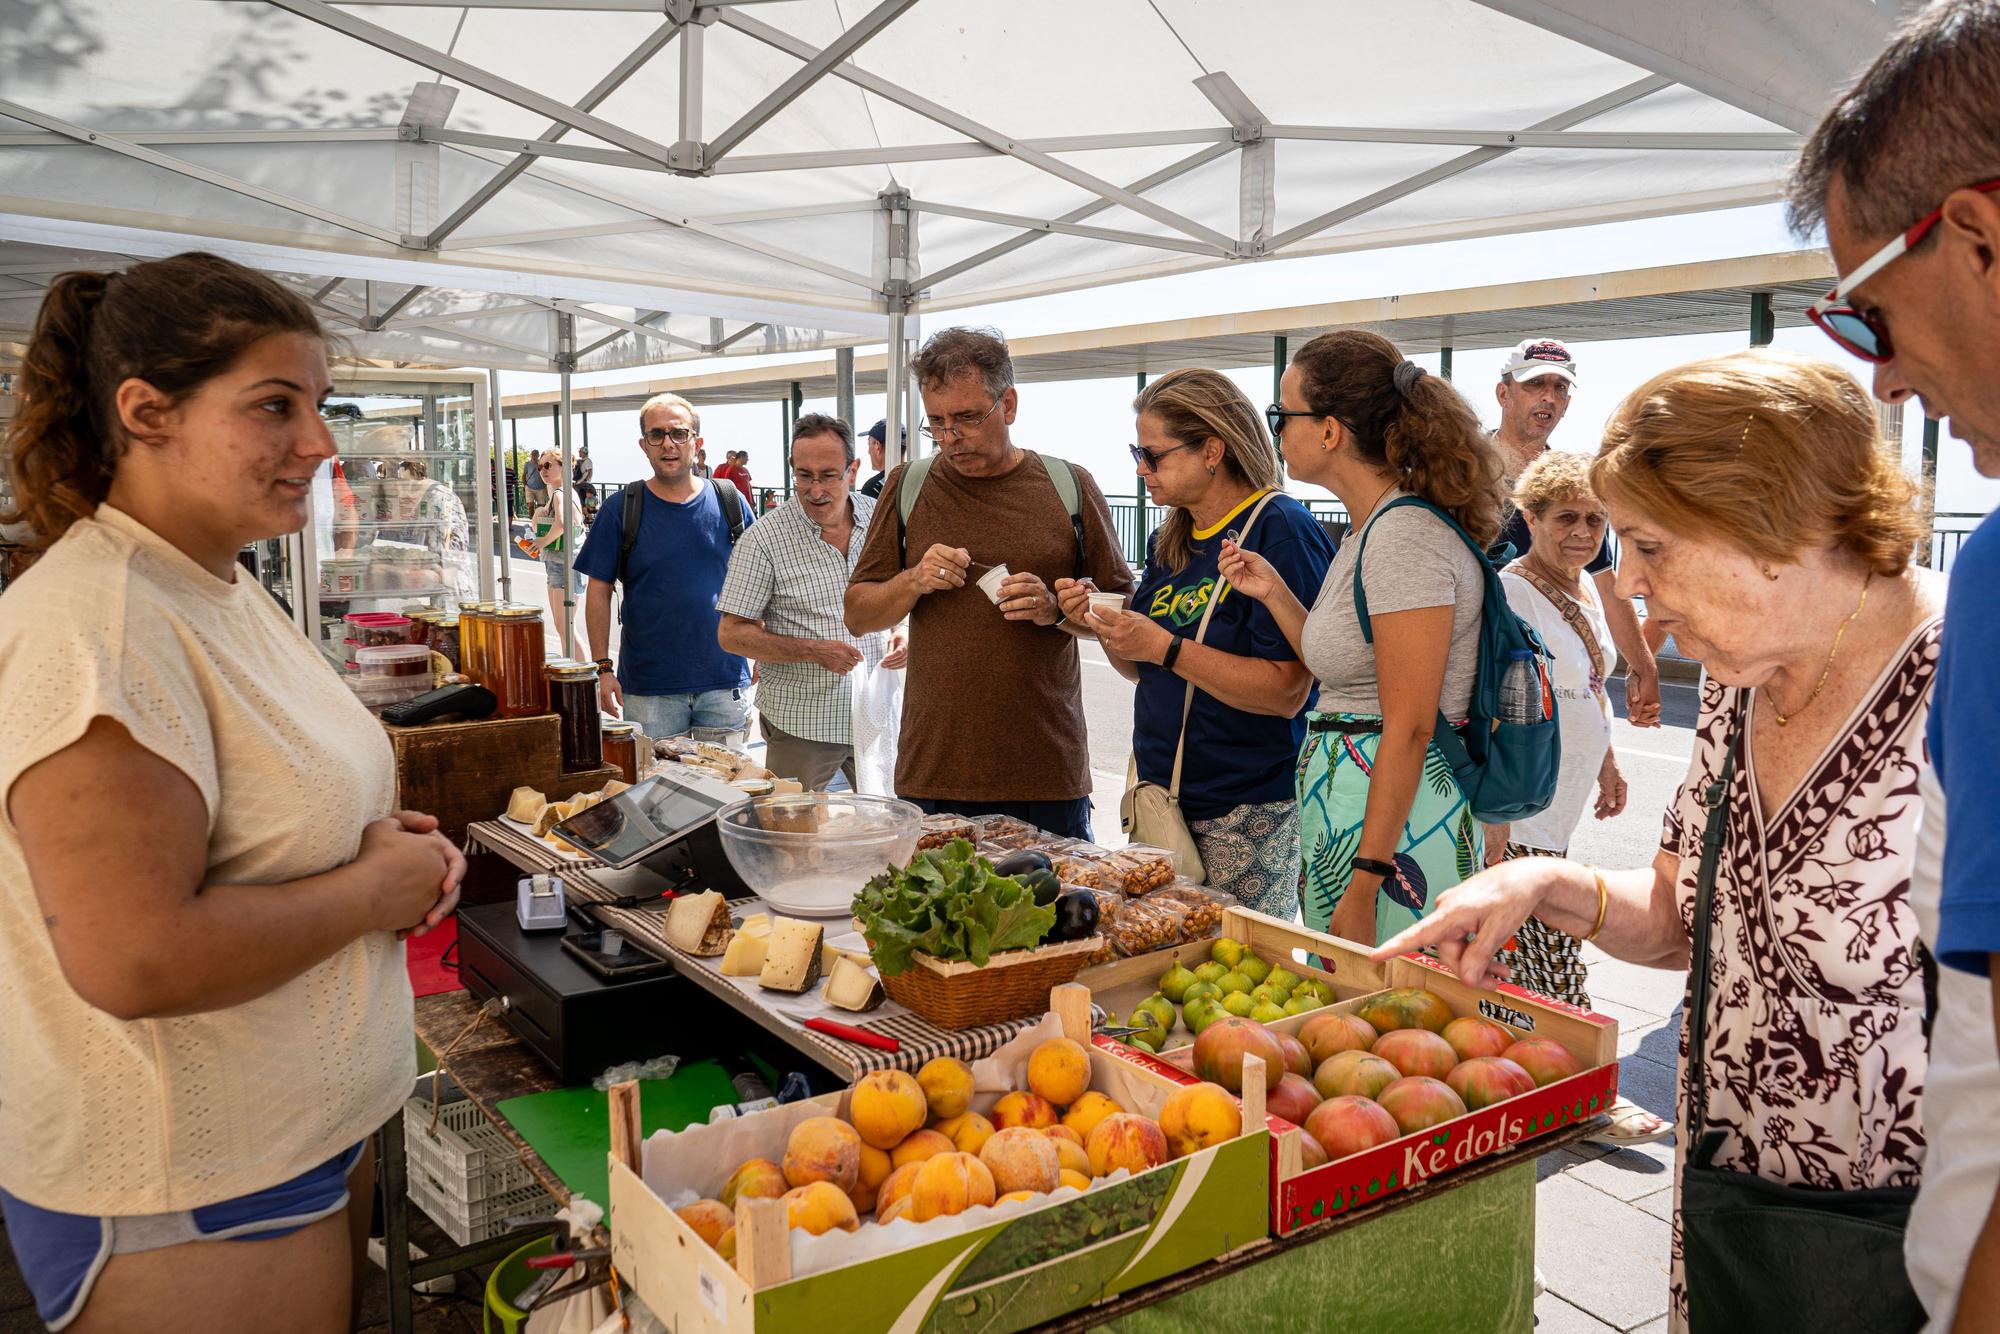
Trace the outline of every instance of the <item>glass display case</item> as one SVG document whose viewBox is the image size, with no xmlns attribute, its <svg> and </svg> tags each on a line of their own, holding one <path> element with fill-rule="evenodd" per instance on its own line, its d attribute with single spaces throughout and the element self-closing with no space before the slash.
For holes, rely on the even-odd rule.
<svg viewBox="0 0 2000 1334">
<path fill-rule="evenodd" d="M 258 544 L 248 558 L 263 585 L 291 609 L 301 627 L 340 669 L 353 670 L 349 614 L 403 612 L 421 605 L 452 611 L 460 601 L 492 597 L 496 543 L 492 520 L 492 456 L 487 378 L 480 372 L 357 370 L 336 373 L 334 394 L 324 412 L 338 451 L 315 475 L 311 519 L 300 535 Z"/>
</svg>

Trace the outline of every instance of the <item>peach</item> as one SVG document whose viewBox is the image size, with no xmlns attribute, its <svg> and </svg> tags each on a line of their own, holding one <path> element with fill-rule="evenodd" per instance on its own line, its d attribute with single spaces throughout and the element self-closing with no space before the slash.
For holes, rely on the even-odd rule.
<svg viewBox="0 0 2000 1334">
<path fill-rule="evenodd" d="M 998 1100 L 990 1110 L 989 1119 L 997 1130 L 1021 1125 L 1036 1129 L 1044 1129 L 1058 1123 L 1056 1111 L 1049 1101 L 1037 1093 L 1028 1091 L 1009 1092 Z"/>
<path fill-rule="evenodd" d="M 920 1223 L 939 1217 L 957 1215 L 972 1207 L 991 1205 L 996 1197 L 995 1183 L 989 1170 L 979 1159 L 965 1153 L 950 1153 L 928 1159 L 920 1165 L 910 1198 L 909 1217 Z"/>
<path fill-rule="evenodd" d="M 856 1231 L 860 1225 L 858 1215 L 849 1196 L 830 1182 L 818 1181 L 792 1190 L 782 1197 L 787 1209 L 788 1226 L 818 1236 L 837 1228 L 846 1231 Z"/>
<path fill-rule="evenodd" d="M 1092 1183 L 1089 1174 L 1066 1168 L 1059 1173 L 1059 1185 L 1069 1187 L 1085 1192 L 1089 1190 Z"/>
<path fill-rule="evenodd" d="M 1159 1165 L 1170 1158 L 1168 1141 L 1159 1124 L 1146 1117 L 1129 1113 L 1120 1113 L 1104 1118 L 1091 1132 L 1086 1145 L 1094 1176 L 1101 1177 L 1123 1168 L 1134 1173 Z"/>
<path fill-rule="evenodd" d="M 1475 1015 L 1455 1019 L 1445 1026 L 1442 1035 L 1453 1048 L 1462 1062 L 1481 1057 L 1499 1057 L 1515 1040 L 1514 1033 L 1494 1021 Z"/>
<path fill-rule="evenodd" d="M 1350 1095 L 1372 1098 L 1402 1074 L 1389 1061 L 1365 1051 L 1352 1050 L 1338 1053 L 1322 1064 L 1315 1073 L 1313 1081 L 1318 1092 L 1326 1098 Z"/>
<path fill-rule="evenodd" d="M 1124 1111 L 1123 1107 L 1113 1099 L 1101 1092 L 1091 1091 L 1084 1094 L 1067 1108 L 1061 1123 L 1075 1132 L 1086 1143 L 1091 1131 L 1104 1117 Z"/>
<path fill-rule="evenodd" d="M 1091 1079 L 1090 1054 L 1081 1044 L 1069 1038 L 1057 1037 L 1042 1042 L 1031 1055 L 1028 1063 L 1027 1082 L 1032 1091 L 1054 1106 L 1068 1106 L 1088 1091 Z"/>
<path fill-rule="evenodd" d="M 1532 1090 L 1537 1086 L 1533 1077 L 1516 1063 L 1505 1057 L 1473 1057 L 1461 1063 L 1446 1076 L 1446 1083 L 1464 1102 L 1469 1110 L 1476 1110 Z"/>
<path fill-rule="evenodd" d="M 921 1163 L 912 1163 L 894 1169 L 878 1190 L 876 1201 L 876 1210 L 878 1221 L 887 1221 L 885 1216 L 890 1208 L 907 1198 L 913 1188 Z"/>
<path fill-rule="evenodd" d="M 1552 1039 L 1530 1038 L 1513 1043 L 1502 1055 L 1522 1068 L 1532 1077 L 1539 1088 L 1580 1073 L 1584 1067 L 1568 1050 Z"/>
<path fill-rule="evenodd" d="M 1458 1062 L 1459 1058 L 1449 1042 L 1436 1033 L 1420 1028 L 1392 1030 L 1377 1040 L 1372 1051 L 1393 1065 L 1403 1077 L 1427 1077 L 1441 1081 Z"/>
<path fill-rule="evenodd" d="M 1403 1134 L 1409 1134 L 1438 1125 L 1466 1114 L 1466 1105 L 1449 1086 L 1434 1078 L 1416 1076 L 1399 1079 L 1383 1090 L 1378 1100 L 1382 1108 L 1393 1118 Z"/>
<path fill-rule="evenodd" d="M 736 1258 L 737 1248 L 735 1228 L 732 1226 L 718 1241 L 715 1248 L 722 1259 L 726 1262 L 733 1263 Z"/>
<path fill-rule="evenodd" d="M 1063 1139 L 1081 1147 L 1085 1141 L 1083 1135 L 1068 1125 L 1060 1123 L 1045 1129 L 1044 1133 L 1053 1139 Z"/>
<path fill-rule="evenodd" d="M 844 1193 L 858 1182 L 862 1142 L 854 1127 L 834 1117 L 820 1116 L 801 1121 L 789 1135 L 783 1162 L 783 1174 L 794 1189 L 821 1182 L 831 1182 Z"/>
<path fill-rule="evenodd" d="M 1090 1159 L 1087 1151 L 1082 1144 L 1065 1139 L 1052 1139 L 1057 1152 L 1060 1170 L 1078 1172 L 1088 1178 L 1090 1174 Z"/>
<path fill-rule="evenodd" d="M 877 1209 L 876 1223 L 885 1226 L 909 1215 L 911 1199 L 906 1195 L 887 1206 Z"/>
<path fill-rule="evenodd" d="M 1344 1051 L 1359 1050 L 1365 1051 L 1372 1047 L 1379 1035 L 1372 1025 L 1355 1015 L 1339 1013 L 1324 1012 L 1311 1015 L 1297 1030 L 1298 1039 L 1305 1044 L 1316 1069 L 1334 1056 Z"/>
<path fill-rule="evenodd" d="M 713 1248 L 717 1247 L 721 1236 L 734 1227 L 734 1211 L 715 1200 L 703 1199 L 674 1211 L 676 1215 L 699 1235 L 704 1243 Z"/>
<path fill-rule="evenodd" d="M 1036 1192 L 1025 1190 L 1015 1190 L 999 1196 L 995 1203 L 1000 1204 L 1029 1201 L 1035 1198 Z"/>
<path fill-rule="evenodd" d="M 910 1163 L 920 1162 L 938 1154 L 956 1151 L 953 1140 L 938 1131 L 926 1129 L 921 1129 L 913 1132 L 892 1149 L 889 1155 L 893 1167 L 900 1167 Z"/>
<path fill-rule="evenodd" d="M 934 1122 L 958 1117 L 967 1111 L 974 1091 L 974 1079 L 970 1067 L 955 1058 L 939 1057 L 928 1062 L 918 1072 L 916 1078 L 927 1101 L 930 1117 Z"/>
<path fill-rule="evenodd" d="M 893 1162 L 889 1153 L 864 1143 L 861 1147 L 859 1158 L 858 1185 L 872 1190 L 880 1187 L 897 1164 Z"/>
<path fill-rule="evenodd" d="M 1171 1157 L 1179 1158 L 1237 1137 L 1242 1131 L 1242 1114 L 1239 1102 L 1218 1084 L 1204 1083 L 1176 1088 L 1162 1107 L 1159 1123 Z"/>
<path fill-rule="evenodd" d="M 993 1124 L 985 1117 L 977 1113 L 967 1112 L 936 1124 L 931 1128 L 950 1139 L 956 1151 L 976 1154 L 995 1131 Z"/>
<path fill-rule="evenodd" d="M 979 1159 L 991 1173 L 997 1191 L 1043 1193 L 1056 1188 L 1061 1161 L 1054 1142 L 1041 1132 L 1025 1127 L 1014 1127 L 998 1131 L 983 1147 Z"/>
<path fill-rule="evenodd" d="M 855 1187 L 846 1192 L 858 1215 L 866 1215 L 873 1212 L 880 1187 L 866 1185 L 858 1182 Z"/>
<path fill-rule="evenodd" d="M 1329 1162 L 1396 1140 L 1403 1132 L 1395 1118 L 1379 1104 L 1365 1097 L 1346 1095 L 1323 1102 L 1308 1118 L 1305 1126 L 1306 1138 L 1302 1143 L 1318 1147 Z"/>
<path fill-rule="evenodd" d="M 719 1199 L 724 1206 L 733 1209 L 737 1198 L 779 1198 L 792 1186 L 779 1163 L 764 1158 L 746 1161 L 735 1170 L 721 1188 Z"/>
<path fill-rule="evenodd" d="M 928 1115 L 928 1106 L 923 1090 L 914 1077 L 899 1069 L 867 1073 L 854 1087 L 850 1096 L 849 1117 L 855 1129 L 866 1143 L 885 1150 L 892 1149 L 924 1124 Z"/>
</svg>

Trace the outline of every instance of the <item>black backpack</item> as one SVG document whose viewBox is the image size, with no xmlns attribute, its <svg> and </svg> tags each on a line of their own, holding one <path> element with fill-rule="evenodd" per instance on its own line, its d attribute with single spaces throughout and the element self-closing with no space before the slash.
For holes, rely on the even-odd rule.
<svg viewBox="0 0 2000 1334">
<path fill-rule="evenodd" d="M 615 576 L 616 582 L 624 585 L 629 556 L 635 546 L 643 512 L 643 500 L 646 484 L 643 480 L 627 483 L 622 490 L 621 537 Z M 709 480 L 728 525 L 730 546 L 734 546 L 743 533 L 746 523 L 741 492 L 728 480 Z"/>
</svg>

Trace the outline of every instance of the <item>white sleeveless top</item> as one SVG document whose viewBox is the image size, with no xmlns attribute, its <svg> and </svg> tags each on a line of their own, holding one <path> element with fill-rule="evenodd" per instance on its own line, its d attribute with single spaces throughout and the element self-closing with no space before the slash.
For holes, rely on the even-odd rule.
<svg viewBox="0 0 2000 1334">
<path fill-rule="evenodd" d="M 226 1009 L 175 1018 L 123 1021 L 85 1003 L 59 968 L 4 798 L 25 770 L 76 742 L 96 717 L 108 717 L 195 782 L 208 811 L 207 883 L 278 884 L 324 872 L 354 859 L 364 825 L 393 808 L 394 762 L 385 733 L 264 590 L 245 574 L 226 585 L 137 521 L 107 505 L 72 527 L 0 601 L 0 1098 L 0 1188 L 40 1207 L 72 1213 L 126 1215 L 190 1209 L 261 1190 L 300 1174 L 369 1134 L 396 1112 L 415 1078 L 411 998 L 402 945 L 388 932 L 363 937 L 265 996 Z M 78 817 L 117 838 L 120 794 L 114 785 Z"/>
</svg>

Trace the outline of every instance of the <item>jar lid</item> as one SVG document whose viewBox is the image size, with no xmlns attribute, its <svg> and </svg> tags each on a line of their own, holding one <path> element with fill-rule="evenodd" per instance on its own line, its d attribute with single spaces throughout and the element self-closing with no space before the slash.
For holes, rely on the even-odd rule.
<svg viewBox="0 0 2000 1334">
<path fill-rule="evenodd" d="M 387 645 L 357 648 L 355 659 L 358 664 L 427 661 L 431 652 L 428 647 L 421 645 Z"/>
<path fill-rule="evenodd" d="M 491 614 L 500 604 L 490 601 L 462 601 L 458 604 L 461 612 L 472 612 L 476 614 Z"/>
<path fill-rule="evenodd" d="M 531 618 L 539 619 L 541 615 L 540 609 L 532 606 L 510 605 L 501 605 L 492 613 L 497 619 L 512 621 L 525 620 Z"/>
<path fill-rule="evenodd" d="M 637 724 L 623 721 L 607 721 L 602 724 L 602 734 L 618 736 L 627 736 L 636 735 L 638 730 Z"/>
<path fill-rule="evenodd" d="M 460 623 L 460 614 L 453 612 L 433 612 L 424 619 L 441 628 L 457 628 Z"/>
<path fill-rule="evenodd" d="M 545 664 L 545 671 L 550 680 L 575 681 L 595 681 L 598 676 L 598 670 L 595 665 L 559 660 Z"/>
</svg>

